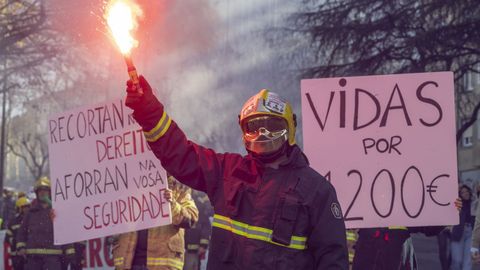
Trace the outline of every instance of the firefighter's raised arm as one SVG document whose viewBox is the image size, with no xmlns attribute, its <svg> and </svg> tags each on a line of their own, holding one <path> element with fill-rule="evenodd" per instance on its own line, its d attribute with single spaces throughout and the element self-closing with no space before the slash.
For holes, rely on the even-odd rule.
<svg viewBox="0 0 480 270">
<path fill-rule="evenodd" d="M 165 110 L 163 105 L 154 95 L 151 87 L 142 75 L 138 80 L 144 92 L 143 96 L 139 97 L 135 94 L 136 90 L 134 84 L 127 82 L 127 95 L 136 98 L 136 102 L 130 103 L 127 105 L 134 110 L 133 116 L 143 129 L 145 137 L 154 153 L 161 162 L 163 167 L 172 175 L 181 182 L 197 190 L 203 191 L 210 195 L 212 195 L 217 186 L 216 182 L 222 178 L 224 163 L 224 154 L 217 154 L 213 150 L 205 148 L 188 140 L 184 133 L 170 117 Z M 237 158 L 242 158 L 239 154 Z"/>
</svg>

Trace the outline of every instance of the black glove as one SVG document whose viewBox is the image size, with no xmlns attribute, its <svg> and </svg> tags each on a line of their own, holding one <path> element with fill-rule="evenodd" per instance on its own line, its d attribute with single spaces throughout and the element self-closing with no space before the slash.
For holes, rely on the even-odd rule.
<svg viewBox="0 0 480 270">
<path fill-rule="evenodd" d="M 126 105 L 135 111 L 147 105 L 151 100 L 157 98 L 153 94 L 152 88 L 143 76 L 139 76 L 139 85 L 133 84 L 132 80 L 128 80 L 126 89 L 127 95 Z M 138 86 L 142 89 L 143 93 L 142 95 L 139 91 Z"/>
<path fill-rule="evenodd" d="M 146 130 L 149 130 L 154 127 L 157 122 L 159 118 L 157 115 L 159 112 L 163 112 L 163 106 L 158 100 L 153 93 L 152 88 L 143 76 L 139 76 L 139 86 L 143 89 L 143 94 L 140 94 L 138 90 L 136 85 L 130 80 L 127 81 L 127 89 L 126 87 L 127 97 L 125 102 L 126 106 L 127 106 L 134 110 L 133 116 L 138 123 Z"/>
</svg>

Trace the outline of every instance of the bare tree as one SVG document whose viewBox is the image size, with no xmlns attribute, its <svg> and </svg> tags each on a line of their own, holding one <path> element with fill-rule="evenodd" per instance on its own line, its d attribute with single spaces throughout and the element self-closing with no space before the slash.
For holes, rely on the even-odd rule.
<svg viewBox="0 0 480 270">
<path fill-rule="evenodd" d="M 475 95 L 461 96 L 465 93 L 460 82 L 466 73 L 480 73 L 480 6 L 476 0 L 451 1 L 447 0 L 412 0 L 394 1 L 372 0 L 332 0 L 318 1 L 304 0 L 302 10 L 292 16 L 291 27 L 282 31 L 284 39 L 302 41 L 304 46 L 289 57 L 291 61 L 301 62 L 299 70 L 303 78 L 339 76 L 349 76 L 363 74 L 383 74 L 450 70 L 454 72 L 460 118 L 467 119 L 457 131 L 457 140 L 476 120 L 480 105 L 479 98 Z M 291 35 L 285 35 L 286 30 Z"/>
<path fill-rule="evenodd" d="M 5 145 L 9 148 L 10 152 L 24 160 L 26 165 L 32 174 L 36 176 L 44 171 L 48 157 L 46 145 L 39 135 L 33 131 L 28 129 L 7 132 L 7 122 L 11 121 L 10 116 L 15 106 L 18 114 L 23 98 L 28 97 L 29 90 L 41 84 L 36 74 L 45 73 L 43 65 L 49 60 L 55 58 L 59 50 L 59 38 L 48 25 L 44 0 L 0 0 L 0 89 L 2 89 L 2 115 L 0 172 L 1 176 L 0 189 L 3 184 Z M 8 133 L 15 136 L 7 136 Z"/>
<path fill-rule="evenodd" d="M 29 133 L 22 133 L 18 139 L 14 140 L 10 140 L 7 144 L 9 150 L 16 156 L 22 159 L 29 171 L 33 177 L 33 179 L 37 179 L 46 174 L 48 170 L 48 148 L 47 144 L 45 140 L 41 134 Z"/>
<path fill-rule="evenodd" d="M 50 31 L 46 24 L 47 15 L 45 11 L 44 2 L 40 0 L 0 0 L 0 57 L 3 61 L 0 65 L 0 70 L 2 77 L 2 83 L 8 77 L 14 74 L 18 76 L 21 72 L 30 70 L 42 63 L 47 59 L 54 57 L 57 53 L 56 38 L 54 33 Z"/>
</svg>

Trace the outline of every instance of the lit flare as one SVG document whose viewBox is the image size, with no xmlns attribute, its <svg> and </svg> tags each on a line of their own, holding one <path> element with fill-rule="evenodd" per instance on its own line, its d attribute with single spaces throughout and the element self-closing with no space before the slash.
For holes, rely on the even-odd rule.
<svg viewBox="0 0 480 270">
<path fill-rule="evenodd" d="M 105 16 L 108 26 L 113 37 L 122 54 L 126 55 L 130 54 L 131 49 L 138 46 L 138 41 L 133 37 L 132 32 L 138 26 L 137 22 L 137 18 L 142 15 L 141 9 L 134 3 L 130 1 L 126 0 L 111 0 L 107 6 Z"/>
</svg>

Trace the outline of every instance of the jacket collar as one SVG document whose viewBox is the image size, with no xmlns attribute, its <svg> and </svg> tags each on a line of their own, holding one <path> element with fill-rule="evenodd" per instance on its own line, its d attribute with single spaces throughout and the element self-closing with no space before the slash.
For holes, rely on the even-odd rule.
<svg viewBox="0 0 480 270">
<path fill-rule="evenodd" d="M 289 148 L 287 155 L 287 160 L 280 164 L 280 168 L 289 167 L 296 168 L 308 166 L 309 162 L 307 158 L 300 148 L 296 145 L 294 145 Z M 256 163 L 258 167 L 263 168 L 265 168 L 265 164 L 250 154 L 248 154 L 248 157 Z"/>
<path fill-rule="evenodd" d="M 33 201 L 31 205 L 31 207 L 29 211 L 39 211 L 43 210 L 50 209 L 50 207 L 47 208 L 43 208 L 39 200 L 37 199 L 33 200 Z"/>
<path fill-rule="evenodd" d="M 280 167 L 293 167 L 295 168 L 300 167 L 304 167 L 309 165 L 308 159 L 307 158 L 302 151 L 297 145 L 292 145 L 294 146 L 291 146 L 287 154 L 288 159 L 284 162 L 280 164 Z"/>
</svg>

